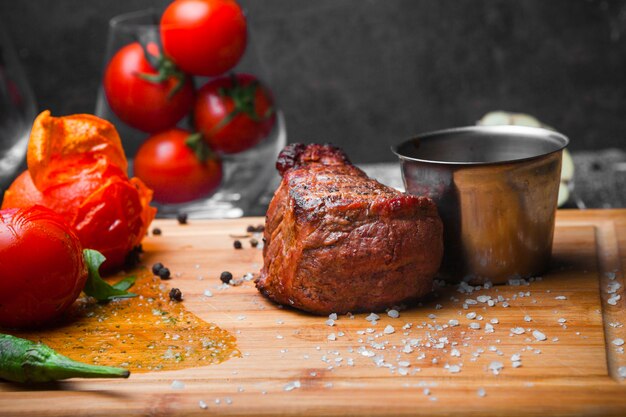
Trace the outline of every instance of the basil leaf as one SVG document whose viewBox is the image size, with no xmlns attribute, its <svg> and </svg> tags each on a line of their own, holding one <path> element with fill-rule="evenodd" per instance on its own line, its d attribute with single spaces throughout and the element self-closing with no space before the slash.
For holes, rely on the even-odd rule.
<svg viewBox="0 0 626 417">
<path fill-rule="evenodd" d="M 83 254 L 88 270 L 88 278 L 84 288 L 83 292 L 99 301 L 109 301 L 118 298 L 126 298 L 135 297 L 136 294 L 125 291 L 134 284 L 135 278 L 131 277 L 126 278 L 117 283 L 112 286 L 106 282 L 100 277 L 99 268 L 106 258 L 99 251 L 88 249 L 84 249 Z"/>
</svg>

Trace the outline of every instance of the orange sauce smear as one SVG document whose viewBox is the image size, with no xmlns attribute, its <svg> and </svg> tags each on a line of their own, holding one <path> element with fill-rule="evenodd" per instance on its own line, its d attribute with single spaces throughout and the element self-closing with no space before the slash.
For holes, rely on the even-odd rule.
<svg viewBox="0 0 626 417">
<path fill-rule="evenodd" d="M 46 344 L 61 354 L 82 362 L 111 366 L 121 366 L 135 372 L 146 372 L 160 370 L 171 370 L 216 364 L 240 354 L 236 347 L 236 338 L 228 332 L 210 323 L 205 322 L 184 308 L 184 302 L 170 301 L 169 296 L 169 287 L 143 268 L 133 274 L 137 279 L 134 286 L 128 290 L 139 296 L 133 298 L 121 299 L 101 304 L 86 298 L 79 298 L 63 323 L 53 328 L 26 332 L 12 331 L 13 335 Z M 119 276 L 112 278 L 111 283 L 123 278 Z"/>
</svg>

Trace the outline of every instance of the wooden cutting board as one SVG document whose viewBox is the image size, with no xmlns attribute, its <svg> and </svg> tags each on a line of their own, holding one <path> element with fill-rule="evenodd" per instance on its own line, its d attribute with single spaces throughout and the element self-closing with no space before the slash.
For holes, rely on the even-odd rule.
<svg viewBox="0 0 626 417">
<path fill-rule="evenodd" d="M 250 248 L 249 238 L 241 238 L 244 249 L 233 249 L 234 236 L 245 234 L 246 226 L 263 222 L 261 218 L 215 221 L 191 221 L 185 226 L 166 219 L 154 222 L 163 234 L 147 236 L 144 242 L 143 264 L 148 267 L 158 260 L 170 268 L 174 277 L 159 289 L 165 292 L 175 286 L 184 294 L 183 308 L 237 337 L 235 356 L 218 364 L 189 360 L 179 365 L 181 369 L 133 373 L 129 380 L 74 380 L 51 385 L 25 386 L 0 383 L 0 416 L 219 415 L 474 415 L 478 416 L 501 415 L 626 415 L 626 384 L 623 376 L 626 357 L 619 339 L 626 339 L 626 310 L 624 302 L 624 268 L 626 257 L 626 210 L 598 211 L 562 211 L 558 213 L 552 268 L 541 280 L 462 293 L 455 287 L 442 288 L 422 304 L 402 311 L 397 319 L 382 313 L 375 323 L 366 320 L 366 315 L 341 316 L 329 327 L 326 317 L 316 317 L 276 306 L 262 297 L 249 280 L 238 286 L 220 287 L 219 274 L 227 269 L 236 277 L 258 272 L 262 259 L 260 247 Z M 155 339 L 173 337 L 152 326 L 153 317 L 146 316 L 145 323 L 133 323 L 133 329 Z M 95 341 L 86 337 L 83 348 L 89 350 Z M 151 275 L 144 266 L 135 272 L 142 276 Z M 148 342 L 144 355 L 152 355 Z"/>
</svg>

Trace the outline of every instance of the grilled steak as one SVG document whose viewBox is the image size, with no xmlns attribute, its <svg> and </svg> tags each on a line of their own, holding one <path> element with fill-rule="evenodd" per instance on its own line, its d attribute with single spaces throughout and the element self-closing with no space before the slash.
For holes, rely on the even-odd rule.
<svg viewBox="0 0 626 417">
<path fill-rule="evenodd" d="M 269 206 L 266 217 L 264 256 L 264 264 L 256 286 L 263 294 L 278 303 L 318 314 L 377 311 L 421 297 L 431 291 L 433 277 L 438 269 L 443 252 L 442 225 L 435 204 L 428 198 L 403 194 L 370 178 L 361 170 L 350 163 L 343 151 L 330 145 L 312 145 L 290 144 L 280 153 L 276 166 L 282 177 L 282 181 Z"/>
</svg>

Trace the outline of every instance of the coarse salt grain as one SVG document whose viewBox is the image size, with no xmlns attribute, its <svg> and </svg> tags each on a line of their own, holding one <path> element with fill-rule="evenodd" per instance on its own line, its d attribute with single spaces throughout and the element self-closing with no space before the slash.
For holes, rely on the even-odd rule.
<svg viewBox="0 0 626 417">
<path fill-rule="evenodd" d="M 394 326 L 388 325 L 384 328 L 383 333 L 387 334 L 391 334 L 395 332 Z"/>
<path fill-rule="evenodd" d="M 560 318 L 556 321 L 558 321 L 558 323 L 563 324 L 567 322 L 568 321 L 564 318 Z"/>
<path fill-rule="evenodd" d="M 491 298 L 491 296 L 487 295 L 481 295 L 477 297 L 476 300 L 481 303 L 487 303 Z"/>
<path fill-rule="evenodd" d="M 332 333 L 328 335 L 327 338 L 330 341 L 334 341 L 336 340 L 336 336 L 335 333 Z"/>
<path fill-rule="evenodd" d="M 466 314 L 466 318 L 471 319 L 475 319 L 476 317 L 476 313 L 474 312 L 470 312 Z"/>
<path fill-rule="evenodd" d="M 204 296 L 208 297 L 212 297 L 213 295 L 211 291 L 207 289 L 203 293 Z"/>
<path fill-rule="evenodd" d="M 500 321 L 496 318 L 492 318 L 490 321 L 490 323 L 494 324 L 498 324 L 499 322 Z"/>
<path fill-rule="evenodd" d="M 469 326 L 471 329 L 478 330 L 481 328 L 480 324 L 476 322 L 471 322 Z"/>
<path fill-rule="evenodd" d="M 534 330 L 533 333 L 532 332 L 534 338 L 539 341 L 545 341 L 547 338 L 545 334 L 537 330 Z"/>
<path fill-rule="evenodd" d="M 618 375 L 622 378 L 626 378 L 626 366 L 622 366 L 618 368 Z"/>
<path fill-rule="evenodd" d="M 397 318 L 401 315 L 400 314 L 397 310 L 393 309 L 392 309 L 387 312 L 387 315 L 392 318 Z"/>
<path fill-rule="evenodd" d="M 451 373 L 458 373 L 462 370 L 461 369 L 458 365 L 452 365 L 448 367 L 448 371 Z"/>
<path fill-rule="evenodd" d="M 378 320 L 380 318 L 377 314 L 373 313 L 370 313 L 364 320 L 372 322 Z"/>
<path fill-rule="evenodd" d="M 492 371 L 494 375 L 498 375 L 503 368 L 504 367 L 502 363 L 497 361 L 492 361 L 488 367 L 488 369 Z"/>
<path fill-rule="evenodd" d="M 175 380 L 170 384 L 171 389 L 180 390 L 184 389 L 185 388 L 185 384 L 181 381 L 177 380 Z"/>
<path fill-rule="evenodd" d="M 477 395 L 480 397 L 484 397 L 486 396 L 486 392 L 484 388 L 479 388 L 477 391 Z"/>
<path fill-rule="evenodd" d="M 617 346 L 621 346 L 624 345 L 624 340 L 620 338 L 617 338 L 613 340 L 612 343 Z"/>
<path fill-rule="evenodd" d="M 524 318 L 524 321 L 527 322 L 531 322 L 532 320 L 533 319 L 529 316 L 527 314 Z"/>
<path fill-rule="evenodd" d="M 328 316 L 329 320 L 333 320 L 333 321 L 338 319 L 338 315 L 336 313 L 332 313 Z"/>
<path fill-rule="evenodd" d="M 450 319 L 452 320 L 449 320 L 448 324 L 453 327 L 457 326 L 459 325 L 459 321 L 455 319 Z"/>
<path fill-rule="evenodd" d="M 199 408 L 203 409 L 207 409 L 208 407 L 208 406 L 205 401 L 201 400 L 198 403 Z"/>
<path fill-rule="evenodd" d="M 285 391 L 291 391 L 297 388 L 301 388 L 301 384 L 299 380 L 296 380 L 285 385 L 283 389 Z"/>
<path fill-rule="evenodd" d="M 511 329 L 511 333 L 518 335 L 520 335 L 525 333 L 525 329 L 521 327 L 516 327 Z"/>
<path fill-rule="evenodd" d="M 335 320 L 331 319 L 327 319 L 325 323 L 327 326 L 331 326 L 331 327 L 335 325 Z"/>
<path fill-rule="evenodd" d="M 613 306 L 617 305 L 617 303 L 621 298 L 622 297 L 618 294 L 614 295 L 607 300 L 607 302 L 609 305 L 613 305 Z"/>
<path fill-rule="evenodd" d="M 557 297 L 556 295 L 555 300 L 567 300 L 567 297 L 562 295 L 558 296 Z"/>
</svg>

